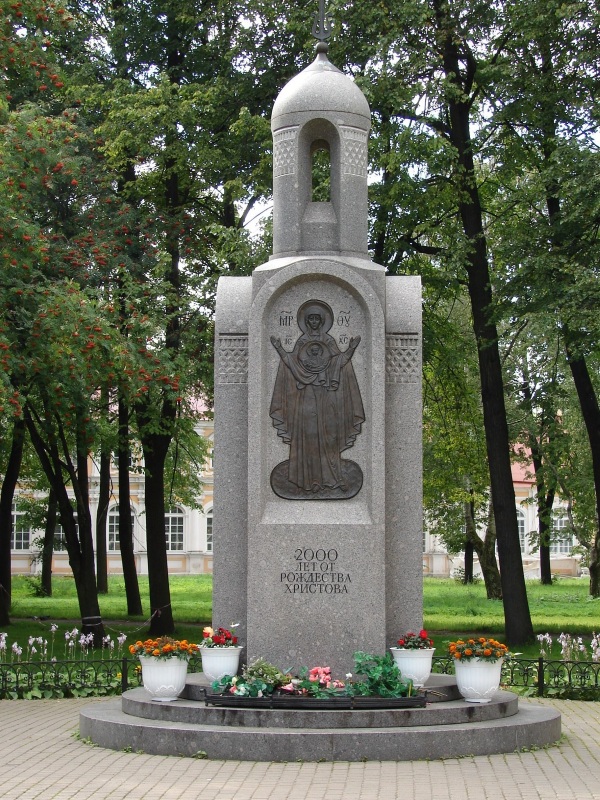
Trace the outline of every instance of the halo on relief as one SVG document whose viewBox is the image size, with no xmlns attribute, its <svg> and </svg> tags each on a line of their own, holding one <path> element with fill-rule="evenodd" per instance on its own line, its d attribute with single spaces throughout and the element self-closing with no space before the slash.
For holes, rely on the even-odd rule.
<svg viewBox="0 0 600 800">
<path fill-rule="evenodd" d="M 320 300 L 310 300 L 300 306 L 297 313 L 297 322 L 299 327 L 303 333 L 307 333 L 306 315 L 311 314 L 319 314 L 323 321 L 321 329 L 322 333 L 327 333 L 333 325 L 333 312 L 329 305 Z"/>
</svg>

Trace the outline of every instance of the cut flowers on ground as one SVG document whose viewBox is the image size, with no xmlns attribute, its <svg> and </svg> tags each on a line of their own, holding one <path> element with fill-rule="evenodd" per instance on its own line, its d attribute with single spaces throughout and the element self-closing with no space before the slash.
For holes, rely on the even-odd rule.
<svg viewBox="0 0 600 800">
<path fill-rule="evenodd" d="M 475 659 L 494 662 L 502 658 L 510 658 L 512 655 L 505 644 L 501 643 L 496 640 L 491 638 L 480 637 L 478 638 L 460 639 L 454 642 L 448 643 L 448 651 L 451 656 L 458 661 L 467 661 Z"/>
<path fill-rule="evenodd" d="M 397 647 L 403 649 L 427 649 L 434 648 L 434 641 L 428 635 L 426 630 L 422 629 L 418 634 L 413 632 L 408 632 L 398 639 L 397 643 Z"/>
<path fill-rule="evenodd" d="M 216 648 L 217 647 L 231 647 L 238 646 L 238 638 L 231 630 L 221 627 L 215 629 L 207 625 L 203 630 L 203 639 L 200 647 Z M 230 625 L 235 630 L 239 623 Z"/>
<path fill-rule="evenodd" d="M 263 659 L 259 659 L 243 668 L 240 676 L 225 676 L 212 684 L 213 692 L 226 693 L 241 697 L 267 697 L 276 693 L 281 696 L 300 697 L 309 697 L 322 699 L 340 697 L 378 697 L 391 698 L 410 697 L 417 694 L 411 680 L 403 678 L 391 655 L 387 654 L 383 656 L 357 652 L 354 655 L 354 671 L 362 679 L 352 680 L 352 673 L 348 673 L 343 680 L 334 677 L 329 666 L 316 666 L 312 668 L 301 668 L 295 676 L 290 670 L 283 671 Z"/>
<path fill-rule="evenodd" d="M 187 659 L 199 649 L 197 644 L 190 643 L 186 640 L 175 640 L 168 636 L 164 636 L 156 639 L 148 639 L 144 641 L 139 641 L 129 646 L 129 651 L 131 655 L 138 656 L 143 656 L 163 660 L 171 658 Z"/>
</svg>

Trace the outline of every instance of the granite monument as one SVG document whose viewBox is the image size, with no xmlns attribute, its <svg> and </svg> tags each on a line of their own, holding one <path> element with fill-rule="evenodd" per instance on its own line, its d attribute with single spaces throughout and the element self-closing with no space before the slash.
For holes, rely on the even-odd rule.
<svg viewBox="0 0 600 800">
<path fill-rule="evenodd" d="M 362 91 L 327 59 L 327 42 L 318 42 L 316 60 L 283 88 L 273 108 L 273 256 L 248 278 L 221 278 L 218 285 L 215 344 L 214 564 L 213 620 L 222 626 L 238 622 L 249 662 L 261 656 L 283 668 L 329 664 L 338 675 L 351 671 L 355 650 L 383 653 L 404 630 L 422 625 L 421 288 L 417 277 L 386 277 L 385 268 L 372 262 L 368 250 L 367 150 L 371 111 Z M 323 163 L 327 178 L 322 189 Z"/>
</svg>

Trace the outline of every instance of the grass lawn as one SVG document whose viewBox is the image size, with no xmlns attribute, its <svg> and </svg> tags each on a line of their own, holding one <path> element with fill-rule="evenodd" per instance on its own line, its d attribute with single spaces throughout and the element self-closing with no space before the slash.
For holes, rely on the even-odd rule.
<svg viewBox="0 0 600 800">
<path fill-rule="evenodd" d="M 434 636 L 439 655 L 444 652 L 444 641 L 464 635 L 491 634 L 503 639 L 504 622 L 502 602 L 486 600 L 484 585 L 463 586 L 452 580 L 427 578 L 424 582 L 424 625 Z M 530 608 L 535 632 L 556 634 L 563 632 L 588 637 L 593 631 L 600 631 L 600 599 L 590 599 L 587 579 L 562 579 L 548 587 L 532 581 L 527 583 Z M 32 591 L 31 581 L 22 576 L 14 576 L 13 582 L 12 624 L 7 630 L 10 642 L 17 640 L 23 645 L 30 636 L 47 636 L 51 621 L 59 624 L 56 655 L 61 656 L 65 630 L 80 625 L 77 599 L 73 579 L 60 577 L 53 580 L 53 594 L 52 598 L 36 597 Z M 199 642 L 203 625 L 210 623 L 212 580 L 210 575 L 176 575 L 170 579 L 171 597 L 177 637 Z M 121 631 L 127 633 L 129 641 L 146 636 L 149 613 L 148 576 L 140 576 L 139 580 L 145 614 L 139 617 L 127 618 L 123 577 L 114 575 L 109 581 L 109 594 L 100 597 L 101 610 L 107 632 L 114 637 Z M 526 657 L 536 657 L 539 651 L 537 645 L 520 649 Z M 236 620 L 216 620 L 218 624 L 228 625 Z"/>
<path fill-rule="evenodd" d="M 475 630 L 483 632 L 501 634 L 504 629 L 503 605 L 501 601 L 487 601 L 483 582 L 470 586 L 463 586 L 450 579 L 424 579 L 424 608 L 425 624 L 428 629 L 455 631 Z M 542 586 L 539 582 L 527 581 L 527 590 L 533 625 L 536 633 L 554 633 L 589 634 L 600 629 L 600 600 L 589 597 L 589 585 L 587 579 L 560 579 L 550 586 Z"/>
<path fill-rule="evenodd" d="M 79 610 L 74 580 L 70 577 L 53 578 L 53 597 L 36 597 L 31 589 L 32 582 L 23 576 L 14 576 L 13 580 L 12 593 L 12 616 L 16 618 L 48 616 L 54 620 L 79 618 Z M 170 577 L 171 600 L 175 619 L 179 622 L 206 624 L 210 621 L 212 610 L 212 575 L 180 575 Z M 109 581 L 109 594 L 100 596 L 100 605 L 103 619 L 122 620 L 130 619 L 134 622 L 143 623 L 150 615 L 148 576 L 138 577 L 144 612 L 142 616 L 128 618 L 123 576 L 110 576 Z"/>
</svg>

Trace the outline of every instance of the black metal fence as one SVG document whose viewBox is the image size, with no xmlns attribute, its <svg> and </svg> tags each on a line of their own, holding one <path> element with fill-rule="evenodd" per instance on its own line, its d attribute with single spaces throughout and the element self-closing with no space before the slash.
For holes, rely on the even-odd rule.
<svg viewBox="0 0 600 800">
<path fill-rule="evenodd" d="M 517 658 L 508 659 L 503 663 L 501 680 L 503 685 L 516 688 L 530 689 L 531 693 L 540 697 L 561 694 L 568 694 L 574 698 L 587 693 L 592 697 L 596 694 L 596 699 L 600 700 L 600 662 L 584 661 L 568 661 L 539 658 L 535 659 Z M 447 657 L 433 657 L 433 671 L 437 673 L 453 674 L 453 658 Z"/>
<path fill-rule="evenodd" d="M 12 663 L 0 662 L 0 699 L 88 696 L 119 694 L 128 689 L 141 684 L 141 673 L 138 659 L 127 657 L 118 658 L 41 661 L 17 662 Z M 502 670 L 502 684 L 542 697 L 556 695 L 600 700 L 600 662 L 550 660 L 540 657 L 536 659 L 515 658 L 505 661 Z M 434 673 L 453 674 L 453 658 L 446 656 L 433 658 L 433 669 Z M 201 667 L 200 657 L 195 655 L 190 659 L 189 672 L 199 671 Z"/>
<path fill-rule="evenodd" d="M 96 696 L 116 694 L 120 694 L 127 689 L 141 684 L 141 672 L 138 659 L 125 657 L 119 658 L 106 658 L 102 659 L 84 658 L 68 660 L 0 662 L 0 699 L 6 699 Z M 200 670 L 200 658 L 194 655 L 190 661 L 190 671 Z"/>
</svg>

